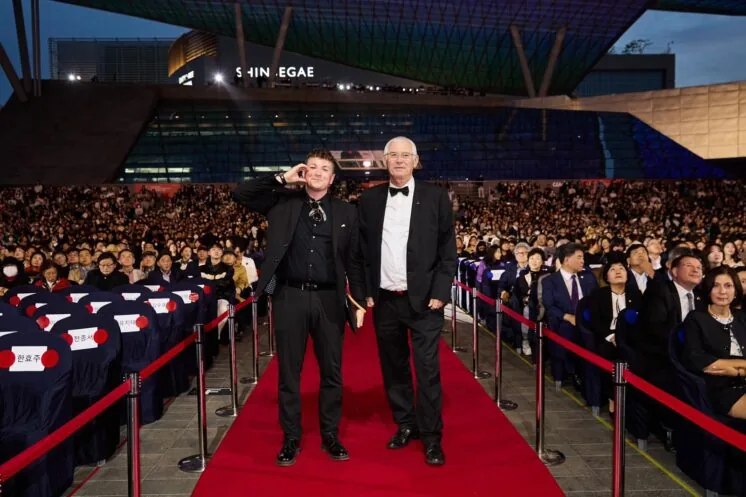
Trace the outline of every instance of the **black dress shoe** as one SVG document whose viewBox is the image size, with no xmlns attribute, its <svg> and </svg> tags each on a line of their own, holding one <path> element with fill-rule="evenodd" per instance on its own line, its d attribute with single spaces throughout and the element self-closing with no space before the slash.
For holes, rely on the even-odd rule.
<svg viewBox="0 0 746 497">
<path fill-rule="evenodd" d="M 349 453 L 335 435 L 326 435 L 322 437 L 322 445 L 321 447 L 323 451 L 328 453 L 330 459 L 337 461 L 345 461 L 350 459 Z"/>
<path fill-rule="evenodd" d="M 292 466 L 296 461 L 297 455 L 300 453 L 299 440 L 291 438 L 286 438 L 283 443 L 283 445 L 276 459 L 276 464 L 279 466 Z"/>
<path fill-rule="evenodd" d="M 415 440 L 420 438 L 419 431 L 415 428 L 408 425 L 400 425 L 396 433 L 389 442 L 387 446 L 390 449 L 400 449 L 406 447 L 411 440 Z"/>
<path fill-rule="evenodd" d="M 430 465 L 440 466 L 445 464 L 445 456 L 440 443 L 434 442 L 427 445 L 425 449 L 426 463 Z"/>
</svg>

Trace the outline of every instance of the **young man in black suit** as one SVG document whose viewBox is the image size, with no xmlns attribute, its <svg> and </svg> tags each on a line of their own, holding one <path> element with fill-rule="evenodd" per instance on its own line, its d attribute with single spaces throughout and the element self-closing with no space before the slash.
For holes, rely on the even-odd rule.
<svg viewBox="0 0 746 497">
<path fill-rule="evenodd" d="M 329 190 L 335 176 L 335 160 L 327 150 L 314 150 L 309 153 L 305 164 L 299 164 L 286 172 L 249 181 L 237 187 L 234 198 L 252 210 L 267 216 L 268 223 L 266 256 L 257 285 L 257 297 L 263 293 L 272 294 L 279 365 L 279 401 L 280 423 L 284 433 L 284 442 L 275 462 L 282 467 L 294 464 L 300 449 L 301 429 L 300 376 L 309 333 L 312 337 L 321 377 L 319 402 L 322 448 L 334 460 L 347 460 L 350 456 L 337 437 L 342 408 L 342 385 L 341 364 L 343 333 L 346 320 L 346 280 L 354 299 L 361 302 L 365 295 L 362 263 L 359 258 L 357 211 L 353 206 L 330 195 Z M 356 326 L 362 326 L 363 311 L 356 311 Z M 297 185 L 304 188 L 288 188 Z"/>
<path fill-rule="evenodd" d="M 359 201 L 360 233 L 368 286 L 368 306 L 374 306 L 374 320 L 384 385 L 398 430 L 387 446 L 391 449 L 404 448 L 412 439 L 419 438 L 423 441 L 427 464 L 444 465 L 445 458 L 441 445 L 443 425 L 441 414 L 442 402 L 438 348 L 444 319 L 443 306 L 449 298 L 457 263 L 456 246 L 451 204 L 446 190 L 432 184 L 414 180 L 413 172 L 418 163 L 416 146 L 409 138 L 397 137 L 388 142 L 384 151 L 390 182 L 364 191 Z M 415 409 L 408 330 L 410 330 L 417 380 L 417 400 Z"/>
</svg>

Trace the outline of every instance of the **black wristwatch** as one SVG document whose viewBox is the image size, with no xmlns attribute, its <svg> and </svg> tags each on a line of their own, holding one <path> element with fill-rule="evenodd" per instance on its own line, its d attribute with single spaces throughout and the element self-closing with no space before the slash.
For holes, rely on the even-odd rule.
<svg viewBox="0 0 746 497">
<path fill-rule="evenodd" d="M 287 181 L 284 176 L 284 173 L 279 173 L 274 176 L 280 181 L 283 186 L 285 186 L 287 185 Z"/>
</svg>

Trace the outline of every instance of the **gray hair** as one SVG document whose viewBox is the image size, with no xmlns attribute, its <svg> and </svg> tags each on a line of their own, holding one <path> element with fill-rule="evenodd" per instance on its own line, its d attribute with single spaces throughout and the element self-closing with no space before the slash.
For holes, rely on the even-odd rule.
<svg viewBox="0 0 746 497">
<path fill-rule="evenodd" d="M 388 151 L 391 144 L 396 141 L 404 141 L 410 144 L 412 153 L 416 156 L 417 154 L 417 148 L 414 142 L 410 139 L 406 137 L 402 136 L 397 137 L 393 138 L 387 142 L 384 148 L 384 155 L 388 154 Z"/>
</svg>

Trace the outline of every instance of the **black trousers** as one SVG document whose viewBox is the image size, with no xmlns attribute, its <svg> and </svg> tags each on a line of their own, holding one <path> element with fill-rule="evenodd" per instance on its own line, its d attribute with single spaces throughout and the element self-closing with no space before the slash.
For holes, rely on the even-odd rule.
<svg viewBox="0 0 746 497">
<path fill-rule="evenodd" d="M 336 290 L 309 291 L 287 286 L 279 286 L 273 297 L 277 352 L 279 364 L 279 418 L 281 427 L 287 437 L 301 439 L 301 403 L 300 380 L 309 334 L 313 340 L 314 351 L 320 371 L 319 416 L 321 433 L 337 435 L 342 409 L 342 348 L 345 319 L 345 313 Z"/>
<path fill-rule="evenodd" d="M 438 348 L 444 320 L 443 309 L 418 313 L 412 309 L 407 295 L 399 295 L 382 289 L 374 308 L 374 320 L 384 385 L 395 422 L 400 425 L 408 425 L 419 428 L 422 439 L 425 443 L 439 442 L 442 436 L 443 425 L 442 418 L 442 394 Z M 413 382 L 410 360 L 409 330 L 411 330 L 411 339 L 417 383 L 417 396 L 415 405 Z"/>
</svg>

